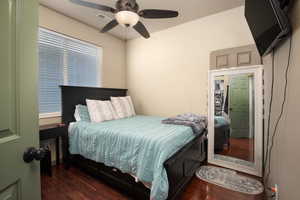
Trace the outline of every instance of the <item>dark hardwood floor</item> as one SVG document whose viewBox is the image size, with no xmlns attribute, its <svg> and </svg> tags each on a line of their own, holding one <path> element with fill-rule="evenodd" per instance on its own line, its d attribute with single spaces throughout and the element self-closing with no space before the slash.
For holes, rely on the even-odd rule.
<svg viewBox="0 0 300 200">
<path fill-rule="evenodd" d="M 223 151 L 222 152 L 218 152 L 218 154 L 225 155 L 232 157 L 238 158 L 244 160 L 251 162 L 254 162 L 254 139 L 245 139 L 239 138 L 241 139 L 235 138 L 230 138 L 230 147 L 225 147 Z"/>
<path fill-rule="evenodd" d="M 41 176 L 42 195 L 42 200 L 130 200 L 131 198 L 119 192 L 101 181 L 90 176 L 76 168 L 72 168 L 68 170 L 66 170 L 61 166 L 53 168 L 53 176 L 51 177 L 44 175 Z M 262 195 L 255 196 L 251 195 L 247 195 L 232 191 L 207 183 L 196 178 L 194 178 L 187 187 L 183 194 L 180 196 L 179 200 L 262 200 L 264 199 Z"/>
</svg>

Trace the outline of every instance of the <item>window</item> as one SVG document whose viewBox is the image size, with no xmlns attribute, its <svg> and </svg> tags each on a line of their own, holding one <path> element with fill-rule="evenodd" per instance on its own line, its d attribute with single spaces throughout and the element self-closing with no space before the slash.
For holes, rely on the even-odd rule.
<svg viewBox="0 0 300 200">
<path fill-rule="evenodd" d="M 58 116 L 60 116 L 61 110 L 61 97 L 59 85 L 84 86 L 88 86 L 95 87 L 100 86 L 100 66 L 102 49 L 93 45 L 44 29 L 40 28 L 39 31 L 39 106 L 40 118 Z"/>
</svg>

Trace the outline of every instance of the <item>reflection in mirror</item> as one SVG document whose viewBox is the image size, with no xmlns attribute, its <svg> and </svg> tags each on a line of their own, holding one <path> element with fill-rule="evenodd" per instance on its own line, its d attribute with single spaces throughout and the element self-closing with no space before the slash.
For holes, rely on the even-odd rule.
<svg viewBox="0 0 300 200">
<path fill-rule="evenodd" d="M 254 97 L 254 73 L 247 73 L 249 74 L 227 75 L 219 76 L 215 77 L 214 86 L 214 105 L 215 115 L 214 119 L 215 127 L 214 145 L 215 156 L 218 159 L 239 163 L 245 165 L 254 165 L 254 125 L 254 104 L 255 106 Z"/>
</svg>

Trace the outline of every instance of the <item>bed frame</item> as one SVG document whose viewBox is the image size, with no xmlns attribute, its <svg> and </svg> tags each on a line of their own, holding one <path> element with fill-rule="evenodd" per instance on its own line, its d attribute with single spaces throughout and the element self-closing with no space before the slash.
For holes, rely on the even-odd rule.
<svg viewBox="0 0 300 200">
<path fill-rule="evenodd" d="M 207 142 L 204 136 L 198 136 L 186 145 L 180 150 L 167 160 L 164 164 L 165 170 L 166 168 L 169 184 L 169 189 L 168 200 L 173 200 L 177 198 L 194 175 L 195 171 L 206 161 L 207 155 Z M 73 165 L 78 167 L 95 177 L 99 177 L 100 179 L 127 194 L 135 199 L 150 199 L 150 190 L 141 183 L 136 183 L 133 177 L 127 174 L 125 174 L 114 168 L 108 167 L 101 163 L 97 163 L 91 160 L 86 159 L 79 155 L 71 155 L 68 150 L 68 133 L 63 138 L 64 160 L 65 166 L 67 169 Z M 61 86 L 62 102 L 62 122 L 68 126 L 70 122 L 75 122 L 74 115 L 75 106 L 79 104 L 86 105 L 85 100 L 87 99 L 104 100 L 110 100 L 110 97 L 126 96 L 128 90 L 124 89 L 94 88 L 86 87 Z M 203 135 L 206 135 L 206 131 Z"/>
</svg>

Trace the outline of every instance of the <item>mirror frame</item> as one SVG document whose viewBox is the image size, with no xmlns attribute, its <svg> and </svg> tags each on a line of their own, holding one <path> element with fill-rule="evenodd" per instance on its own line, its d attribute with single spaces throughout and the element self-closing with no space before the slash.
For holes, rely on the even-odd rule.
<svg viewBox="0 0 300 200">
<path fill-rule="evenodd" d="M 231 68 L 224 69 L 214 70 L 209 71 L 209 96 L 208 123 L 208 163 L 228 168 L 249 174 L 257 176 L 262 177 L 263 150 L 263 65 L 254 65 L 256 66 L 251 66 Z M 255 120 L 255 126 L 254 151 L 254 162 L 253 166 L 248 166 L 227 161 L 222 160 L 215 158 L 214 147 L 214 112 L 215 114 L 214 105 L 214 101 L 215 99 L 214 94 L 215 86 L 214 82 L 216 76 L 245 74 L 246 73 L 254 73 L 254 88 L 255 108 L 254 112 Z"/>
</svg>

